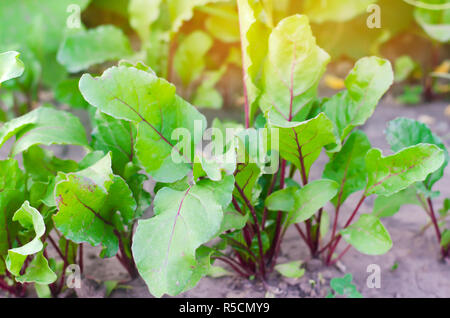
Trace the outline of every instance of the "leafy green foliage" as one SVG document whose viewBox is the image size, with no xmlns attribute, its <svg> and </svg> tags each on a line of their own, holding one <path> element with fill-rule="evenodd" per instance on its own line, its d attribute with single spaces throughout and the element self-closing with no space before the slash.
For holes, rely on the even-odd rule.
<svg viewBox="0 0 450 318">
<path fill-rule="evenodd" d="M 418 23 L 429 36 L 433 39 L 444 43 L 450 41 L 450 8 L 448 5 L 448 1 L 444 0 L 423 0 L 422 3 L 438 6 L 440 5 L 441 9 L 436 10 L 436 9 L 431 10 L 427 8 L 423 7 L 416 7 L 414 13 L 415 18 Z"/>
<path fill-rule="evenodd" d="M 78 172 L 65 175 L 62 181 L 58 182 L 55 188 L 55 194 L 58 212 L 54 217 L 55 226 L 68 238 L 77 243 L 87 242 L 94 246 L 102 243 L 103 248 L 102 255 L 106 257 L 111 257 L 115 255 L 119 248 L 120 232 L 124 232 L 126 227 L 130 226 L 135 217 L 136 204 L 131 191 L 123 179 L 112 174 L 110 154 L 91 166 Z"/>
<path fill-rule="evenodd" d="M 190 136 L 185 136 L 184 143 L 191 146 L 196 144 L 199 132 L 194 132 L 195 121 L 199 122 L 202 127 L 206 126 L 206 119 L 194 107 L 175 94 L 175 87 L 163 79 L 157 77 L 152 73 L 140 70 L 133 67 L 121 66 L 108 69 L 100 78 L 94 78 L 89 75 L 83 75 L 80 81 L 80 90 L 87 101 L 100 110 L 116 118 L 126 120 L 137 124 L 137 130 L 136 153 L 139 160 L 156 181 L 173 182 L 184 177 L 189 172 L 189 163 L 193 158 L 183 153 L 177 146 L 172 133 L 178 128 L 185 128 L 190 132 Z M 172 159 L 173 148 L 175 155 L 179 156 L 180 163 L 175 163 Z"/>
<path fill-rule="evenodd" d="M 306 185 L 300 189 L 293 187 L 288 188 L 275 192 L 268 197 L 266 201 L 266 206 L 272 210 L 279 210 L 288 212 L 287 221 L 287 225 L 289 225 L 302 222 L 308 219 L 313 215 L 322 207 L 335 196 L 338 190 L 338 184 L 331 180 L 322 179 L 324 180 L 316 180 Z"/>
<path fill-rule="evenodd" d="M 65 66 L 69 72 L 74 73 L 84 70 L 93 65 L 116 59 L 124 58 L 131 54 L 131 49 L 128 39 L 122 31 L 116 27 L 108 25 L 109 26 L 100 26 L 94 29 L 86 30 L 82 30 L 78 32 L 69 34 L 62 43 L 59 49 L 57 57 L 59 63 Z"/>
<path fill-rule="evenodd" d="M 160 190 L 157 194 L 154 201 L 155 217 L 144 221 L 140 221 L 134 238 L 133 253 L 139 272 L 146 282 L 152 294 L 159 297 L 165 293 L 175 295 L 185 290 L 190 286 L 195 284 L 199 277 L 195 274 L 199 266 L 199 261 L 196 257 L 196 250 L 215 236 L 220 228 L 223 217 L 223 211 L 220 202 L 208 186 L 209 181 L 202 181 L 184 191 L 178 191 L 167 188 Z M 231 190 L 228 195 L 231 196 Z"/>
<path fill-rule="evenodd" d="M 0 53 L 0 84 L 8 80 L 18 77 L 22 75 L 24 71 L 24 66 L 23 62 L 19 58 L 19 53 L 14 51 L 8 51 L 10 52 Z"/>
<path fill-rule="evenodd" d="M 300 268 L 302 261 L 293 261 L 288 263 L 276 265 L 275 268 L 279 273 L 285 277 L 292 278 L 301 278 L 304 274 L 306 269 Z"/>
<path fill-rule="evenodd" d="M 371 214 L 363 214 L 357 221 L 341 231 L 343 239 L 356 248 L 359 252 L 370 255 L 380 255 L 385 253 L 391 249 L 392 245 L 392 241 L 389 234 L 380 221 L 379 218 Z"/>
<path fill-rule="evenodd" d="M 368 173 L 368 182 L 365 192 L 366 195 L 375 194 L 388 196 L 400 191 L 417 182 L 422 181 L 432 172 L 438 169 L 444 163 L 445 157 L 443 151 L 434 145 L 424 144 L 408 147 L 391 156 L 383 157 L 379 149 L 374 148 L 369 151 L 366 156 L 366 165 Z"/>
<path fill-rule="evenodd" d="M 341 92 L 334 96 L 323 104 L 324 113 L 332 120 L 335 125 L 340 140 L 343 141 L 355 127 L 364 124 L 368 118 L 372 115 L 378 102 L 393 82 L 393 73 L 389 61 L 376 57 L 360 59 L 345 80 L 346 91 Z"/>
<path fill-rule="evenodd" d="M 354 131 L 348 138 L 340 152 L 339 152 L 326 164 L 322 177 L 333 180 L 340 184 L 339 193 L 333 200 L 333 204 L 342 204 L 349 195 L 365 188 L 367 181 L 367 172 L 365 168 L 365 157 L 371 146 L 367 137 L 362 131 Z"/>
<path fill-rule="evenodd" d="M 411 119 L 405 118 L 397 118 L 396 120 L 390 121 L 385 132 L 387 141 L 388 141 L 393 151 L 398 151 L 402 149 L 422 143 L 433 144 L 440 148 L 443 152 L 444 160 L 441 166 L 435 171 L 428 176 L 424 182 L 425 187 L 430 190 L 437 181 L 443 177 L 444 170 L 448 163 L 449 159 L 449 154 L 442 140 L 431 131 L 427 125 Z"/>
<path fill-rule="evenodd" d="M 333 278 L 330 283 L 331 288 L 339 295 L 347 296 L 349 298 L 362 298 L 362 296 L 358 291 L 356 287 L 352 282 L 353 278 L 351 274 L 347 274 L 344 277 L 340 278 Z M 334 298 L 334 295 L 330 293 L 327 297 L 330 298 Z"/>
<path fill-rule="evenodd" d="M 11 155 L 14 156 L 34 145 L 40 144 L 44 145 L 61 144 L 70 144 L 82 146 L 87 146 L 87 141 L 85 131 L 79 119 L 75 116 L 67 112 L 59 111 L 46 107 L 41 107 L 23 116 L 10 121 L 0 128 L 0 147 L 12 136 L 17 136 L 13 147 L 11 150 Z"/>
<path fill-rule="evenodd" d="M 200 31 L 195 31 L 182 40 L 174 56 L 174 67 L 181 79 L 183 84 L 186 85 L 197 79 L 205 68 L 205 56 L 212 46 L 213 42 L 209 35 L 207 33 Z"/>
</svg>

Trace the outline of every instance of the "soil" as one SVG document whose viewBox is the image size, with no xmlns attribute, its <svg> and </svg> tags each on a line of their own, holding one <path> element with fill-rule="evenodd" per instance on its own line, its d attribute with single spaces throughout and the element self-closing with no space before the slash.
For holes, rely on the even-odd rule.
<svg viewBox="0 0 450 318">
<path fill-rule="evenodd" d="M 421 229 L 428 221 L 426 213 L 416 206 L 404 206 L 395 216 L 382 220 L 390 233 L 395 246 L 386 254 L 381 256 L 369 256 L 361 254 L 352 249 L 347 253 L 337 267 L 324 267 L 320 260 L 310 258 L 309 253 L 293 227 L 287 232 L 280 255 L 279 263 L 295 260 L 303 260 L 307 271 L 301 279 L 287 279 L 274 272 L 267 281 L 268 291 L 260 282 L 250 281 L 234 276 L 229 276 L 218 278 L 204 277 L 195 288 L 177 297 L 241 297 L 245 298 L 260 297 L 325 297 L 329 290 L 329 282 L 331 278 L 344 276 L 345 273 L 352 273 L 355 284 L 364 297 L 450 297 L 450 262 L 445 262 L 439 259 L 439 249 L 435 234 L 431 227 L 422 233 Z M 390 153 L 389 148 L 384 138 L 383 131 L 388 121 L 400 116 L 417 119 L 426 122 L 450 147 L 450 116 L 445 115 L 446 103 L 440 102 L 419 106 L 409 107 L 399 106 L 388 97 L 377 107 L 374 115 L 363 128 L 374 146 L 382 149 L 384 154 Z M 125 282 L 128 276 L 116 259 L 103 260 L 98 257 L 99 248 L 86 248 L 85 275 L 83 286 L 77 293 L 79 297 L 104 297 L 106 288 L 99 282 L 118 280 L 124 282 L 110 297 L 151 297 L 142 279 Z M 436 186 L 441 192 L 441 196 L 434 201 L 436 209 L 440 208 L 445 197 L 450 197 L 450 167 L 446 168 L 445 175 Z M 367 269 L 370 264 L 377 264 L 381 270 L 381 288 L 369 288 L 367 282 L 369 275 Z M 57 151 L 66 150 L 64 156 L 79 160 L 83 156 L 78 148 L 56 147 Z M 311 179 L 319 178 L 321 169 L 326 162 L 326 156 L 321 156 L 311 170 Z M 349 198 L 343 208 L 342 213 L 350 213 L 359 198 L 358 193 Z M 370 213 L 373 201 L 372 197 L 363 204 L 360 213 Z M 6 146 L 0 152 L 0 159 L 5 157 Z M 226 117 L 230 117 L 230 113 L 223 113 Z M 226 268 L 226 264 L 215 263 Z"/>
</svg>

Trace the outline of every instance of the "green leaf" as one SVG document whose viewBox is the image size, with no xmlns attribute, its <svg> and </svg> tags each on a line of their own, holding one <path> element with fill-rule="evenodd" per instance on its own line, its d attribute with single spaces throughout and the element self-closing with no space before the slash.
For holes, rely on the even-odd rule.
<svg viewBox="0 0 450 318">
<path fill-rule="evenodd" d="M 233 273 L 230 272 L 222 267 L 218 266 L 211 266 L 207 276 L 214 278 L 219 278 L 227 276 L 233 276 Z"/>
<path fill-rule="evenodd" d="M 9 272 L 15 276 L 18 282 L 25 283 L 35 282 L 41 284 L 50 284 L 57 280 L 57 275 L 49 268 L 48 263 L 44 256 L 42 254 L 43 245 L 41 238 L 45 233 L 46 229 L 42 215 L 37 210 L 30 206 L 29 202 L 25 201 L 20 209 L 16 211 L 11 221 L 16 221 L 20 223 L 21 227 L 27 230 L 33 229 L 35 236 L 32 240 L 23 246 L 11 249 L 8 250 L 8 255 L 6 259 L 6 266 Z M 30 255 L 35 255 L 35 256 L 26 269 L 24 274 L 21 276 L 21 271 L 25 261 Z"/>
<path fill-rule="evenodd" d="M 205 21 L 205 27 L 208 32 L 216 38 L 221 41 L 227 43 L 239 42 L 240 37 L 238 16 L 236 10 L 232 5 L 226 3 L 222 6 L 206 7 L 199 8 L 204 12 L 209 14 Z"/>
<path fill-rule="evenodd" d="M 195 149 L 195 145 L 200 141 L 204 127 L 206 127 L 206 119 L 191 105 L 175 94 L 175 87 L 163 79 L 157 77 L 153 74 L 131 67 L 120 66 L 113 67 L 105 71 L 101 77 L 94 78 L 88 74 L 83 75 L 80 81 L 80 89 L 84 97 L 89 103 L 105 113 L 118 119 L 123 119 L 136 123 L 138 128 L 136 146 L 136 153 L 139 160 L 146 170 L 156 181 L 173 182 L 183 178 L 191 169 L 188 162 L 192 162 L 192 158 L 182 152 L 188 152 L 185 148 Z M 181 136 L 181 144 L 187 147 L 176 146 L 176 134 L 183 129 L 182 133 L 189 132 L 188 136 Z M 199 132 L 194 130 L 196 123 L 198 128 Z M 174 155 L 178 162 L 173 161 Z"/>
<path fill-rule="evenodd" d="M 10 138 L 15 135 L 16 139 L 11 151 L 12 157 L 34 145 L 39 145 L 66 144 L 83 146 L 87 147 L 88 145 L 84 128 L 79 119 L 75 116 L 69 113 L 52 109 L 47 107 L 40 107 L 35 110 L 25 115 L 12 120 L 6 123 L 0 130 L 0 147 Z"/>
<path fill-rule="evenodd" d="M 154 200 L 154 208 L 155 216 L 147 220 L 140 220 L 133 241 L 133 255 L 138 269 L 153 296 L 160 297 L 164 294 L 175 295 L 183 291 L 189 286 L 195 285 L 200 278 L 200 275 L 195 275 L 193 268 L 197 267 L 196 251 L 201 245 L 209 241 L 216 236 L 221 224 L 223 217 L 222 207 L 211 189 L 201 181 L 184 191 L 178 191 L 168 188 L 158 191 Z"/>
<path fill-rule="evenodd" d="M 21 208 L 15 212 L 12 220 L 20 223 L 25 229 L 29 229 L 33 228 L 36 236 L 28 243 L 20 247 L 8 250 L 8 256 L 6 260 L 6 264 L 9 271 L 15 276 L 19 276 L 21 270 L 26 258 L 30 255 L 36 254 L 43 249 L 43 244 L 40 239 L 45 233 L 45 226 L 44 221 L 39 211 L 30 206 L 29 202 L 25 201 Z"/>
<path fill-rule="evenodd" d="M 136 203 L 131 191 L 123 179 L 112 174 L 111 165 L 111 158 L 109 154 L 92 166 L 84 170 L 66 175 L 65 179 L 57 184 L 55 190 L 58 212 L 53 218 L 56 227 L 67 238 L 77 243 L 86 242 L 94 246 L 101 244 L 105 248 L 101 256 L 112 257 L 117 253 L 119 247 L 118 234 L 124 231 L 124 227 L 130 225 L 135 217 Z"/>
<path fill-rule="evenodd" d="M 333 123 L 322 112 L 314 118 L 303 122 L 288 122 L 283 119 L 269 117 L 269 123 L 271 128 L 279 128 L 279 151 L 282 158 L 292 163 L 301 171 L 303 166 L 305 170 L 306 176 L 308 176 L 310 168 L 319 156 L 323 147 L 336 142 L 336 138 L 333 132 Z"/>
<path fill-rule="evenodd" d="M 99 64 L 107 61 L 120 59 L 132 54 L 132 51 L 128 40 L 122 30 L 112 25 L 107 25 L 87 30 L 82 30 L 78 32 L 69 34 L 64 40 L 59 49 L 57 57 L 58 62 L 64 66 L 70 73 L 76 73 L 86 69 L 93 65 Z"/>
<path fill-rule="evenodd" d="M 443 231 L 441 239 L 440 245 L 445 248 L 449 245 L 450 245 L 450 230 L 447 229 Z"/>
<path fill-rule="evenodd" d="M 287 221 L 287 225 L 298 223 L 307 220 L 336 195 L 339 187 L 338 183 L 331 180 L 321 179 L 323 180 L 316 180 L 299 189 L 295 187 L 288 188 L 274 192 L 266 200 L 266 207 L 271 210 L 276 211 L 283 211 L 288 212 Z"/>
<path fill-rule="evenodd" d="M 80 108 L 87 109 L 90 105 L 85 101 L 78 88 L 79 78 L 70 78 L 62 81 L 55 87 L 54 92 L 55 98 L 58 102 L 69 105 L 73 108 Z"/>
<path fill-rule="evenodd" d="M 442 10 L 430 10 L 426 8 L 415 8 L 414 15 L 416 21 L 432 39 L 445 43 L 450 41 L 450 8 L 447 0 L 421 0 L 421 2 L 425 4 L 436 5 L 442 5 Z M 444 6 L 446 7 L 444 10 Z"/>
<path fill-rule="evenodd" d="M 249 108 L 249 119 L 251 123 L 258 107 L 258 99 L 261 93 L 261 75 L 266 57 L 268 48 L 268 41 L 270 29 L 267 25 L 267 18 L 261 2 L 248 0 L 237 0 L 239 17 L 240 35 L 241 39 L 243 70 L 245 74 L 244 78 Z"/>
<path fill-rule="evenodd" d="M 303 6 L 303 13 L 309 17 L 313 22 L 320 23 L 327 21 L 345 22 L 363 13 L 365 13 L 369 5 L 377 2 L 377 0 L 326 0 L 324 1 L 306 0 Z"/>
<path fill-rule="evenodd" d="M 428 175 L 441 167 L 445 157 L 443 151 L 434 145 L 424 144 L 418 144 L 418 145 L 405 148 L 394 155 L 383 157 L 380 149 L 373 148 L 367 153 L 365 161 L 368 173 L 368 183 L 365 192 L 366 196 L 374 194 L 389 196 L 408 187 L 416 182 L 425 180 Z"/>
<path fill-rule="evenodd" d="M 343 239 L 354 247 L 360 252 L 369 255 L 380 255 L 384 254 L 390 250 L 392 246 L 392 241 L 389 234 L 379 219 L 379 218 L 371 214 L 363 214 L 357 221 L 346 228 L 340 231 Z"/>
<path fill-rule="evenodd" d="M 393 82 L 393 73 L 390 61 L 376 57 L 367 57 L 359 60 L 345 80 L 346 91 L 341 92 L 337 94 L 324 103 L 323 108 L 324 112 L 334 123 L 342 142 L 356 126 L 363 125 L 366 121 L 373 113 L 379 101 Z"/>
<path fill-rule="evenodd" d="M 187 36 L 181 41 L 177 50 L 175 53 L 173 63 L 174 68 L 181 79 L 184 86 L 186 86 L 199 78 L 205 67 L 205 56 L 212 47 L 213 41 L 209 35 L 202 31 L 195 31 Z"/>
<path fill-rule="evenodd" d="M 279 264 L 275 266 L 275 270 L 279 272 L 282 276 L 290 278 L 300 278 L 304 275 L 305 271 L 305 269 L 300 267 L 301 266 L 303 262 L 301 261 L 294 261 L 287 263 L 283 264 Z"/>
<path fill-rule="evenodd" d="M 37 181 L 48 182 L 49 178 L 56 176 L 58 172 L 69 173 L 78 170 L 78 163 L 72 160 L 63 160 L 56 157 L 54 155 L 51 151 L 42 148 L 38 146 L 33 146 L 26 150 L 23 154 L 23 163 L 25 170 L 31 177 L 33 181 Z"/>
<path fill-rule="evenodd" d="M 416 63 L 413 61 L 411 57 L 407 55 L 403 55 L 395 60 L 395 82 L 401 82 L 409 78 L 409 77 L 416 67 Z"/>
<path fill-rule="evenodd" d="M 411 119 L 405 118 L 397 118 L 397 119 L 390 121 L 385 132 L 387 140 L 394 152 L 400 151 L 402 149 L 422 143 L 432 144 L 438 146 L 443 152 L 445 159 L 441 167 L 432 173 L 425 179 L 424 184 L 427 189 L 431 190 L 433 186 L 444 174 L 445 167 L 447 166 L 449 159 L 449 154 L 444 144 L 440 138 L 431 131 L 427 125 Z"/>
<path fill-rule="evenodd" d="M 19 224 L 12 221 L 13 215 L 21 206 L 25 200 L 26 184 L 26 177 L 23 171 L 20 169 L 17 161 L 13 159 L 7 159 L 9 160 L 0 161 L 0 255 L 4 260 L 8 251 L 12 246 L 11 245 L 15 240 L 18 232 Z M 1 267 L 5 268 L 3 262 L 0 262 L 0 272 L 2 271 Z"/>
<path fill-rule="evenodd" d="M 420 202 L 417 197 L 417 192 L 413 187 L 409 187 L 390 196 L 384 196 L 380 195 L 375 199 L 374 204 L 373 213 L 380 218 L 388 217 L 392 216 L 398 212 L 403 205 L 410 204 L 420 205 Z"/>
<path fill-rule="evenodd" d="M 404 85 L 403 90 L 403 92 L 396 98 L 397 102 L 403 104 L 412 105 L 420 103 L 422 100 L 423 93 L 424 89 L 422 85 Z"/>
<path fill-rule="evenodd" d="M 198 87 L 193 97 L 192 103 L 198 107 L 218 109 L 222 107 L 223 101 L 222 95 L 216 90 L 215 86 L 222 77 L 227 69 L 227 68 L 224 64 L 219 70 L 206 72 L 204 78 L 202 82 Z"/>
<path fill-rule="evenodd" d="M 137 134 L 136 127 L 130 122 L 125 120 L 117 119 L 99 111 L 97 111 L 94 119 L 95 127 L 92 136 L 94 149 L 103 151 L 105 154 L 111 151 L 113 172 L 122 176 L 125 171 L 127 163 L 133 161 L 135 143 Z"/>
<path fill-rule="evenodd" d="M 150 25 L 157 20 L 160 13 L 159 8 L 162 0 L 129 0 L 128 10 L 129 14 L 130 24 L 138 33 L 142 41 L 146 41 L 149 37 L 150 31 Z"/>
<path fill-rule="evenodd" d="M 269 38 L 268 57 L 265 63 L 264 76 L 264 93 L 262 97 L 262 110 L 265 112 L 270 110 L 288 121 L 294 120 L 299 121 L 306 119 L 306 114 L 309 112 L 308 103 L 316 94 L 316 87 L 320 78 L 323 74 L 330 57 L 326 52 L 316 45 L 316 41 L 310 28 L 308 18 L 304 15 L 294 15 L 280 21 L 278 25 L 274 28 Z"/>
<path fill-rule="evenodd" d="M 340 185 L 338 196 L 333 199 L 333 203 L 335 205 L 344 203 L 348 196 L 353 193 L 363 189 L 367 183 L 367 173 L 365 165 L 365 157 L 371 146 L 367 136 L 361 131 L 354 131 L 348 138 L 343 147 L 326 165 L 323 174 L 323 178 L 334 180 Z"/>
<path fill-rule="evenodd" d="M 257 182 L 261 174 L 261 170 L 257 164 L 253 163 L 249 163 L 247 164 L 238 166 L 237 171 L 235 178 L 236 184 L 241 188 L 245 195 L 251 202 L 255 202 L 259 194 L 259 190 Z M 234 195 L 239 198 L 244 202 L 243 198 L 237 189 L 234 190 Z"/>
<path fill-rule="evenodd" d="M 352 284 L 352 280 L 353 278 L 351 274 L 346 274 L 344 277 L 340 278 L 334 278 L 330 281 L 330 285 L 333 290 L 340 295 L 344 295 L 350 298 L 362 298 L 362 296 L 357 290 L 356 285 Z M 331 298 L 335 298 L 333 297 L 328 297 Z"/>
<path fill-rule="evenodd" d="M 24 64 L 19 58 L 20 53 L 13 51 L 8 51 L 0 54 L 0 87 L 2 82 L 18 77 L 22 75 L 24 71 Z"/>
<path fill-rule="evenodd" d="M 26 283 L 47 284 L 51 284 L 57 280 L 57 276 L 50 267 L 47 259 L 43 255 L 43 250 L 35 256 L 28 266 L 24 274 L 16 278 L 17 281 L 21 283 Z"/>
</svg>

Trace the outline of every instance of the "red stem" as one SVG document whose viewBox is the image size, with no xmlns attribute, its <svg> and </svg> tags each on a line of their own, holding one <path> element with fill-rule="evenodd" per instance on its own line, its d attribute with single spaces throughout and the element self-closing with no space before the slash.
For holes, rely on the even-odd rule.
<svg viewBox="0 0 450 318">
<path fill-rule="evenodd" d="M 430 198 L 428 198 L 427 201 L 430 211 L 430 215 L 433 225 L 435 229 L 436 234 L 438 241 L 439 245 L 441 242 L 441 234 L 436 216 L 434 210 L 434 208 L 432 202 Z M 446 252 L 444 248 L 445 247 L 441 247 L 441 251 L 442 257 L 445 257 L 446 256 Z"/>
<path fill-rule="evenodd" d="M 366 198 L 365 194 L 363 194 L 361 198 L 353 212 L 347 221 L 344 226 L 344 229 L 348 227 L 357 213 L 362 204 Z M 333 255 L 333 254 L 337 247 L 342 237 L 340 234 L 337 237 L 336 241 L 332 248 L 330 250 L 326 261 L 327 265 L 331 265 L 331 259 Z"/>
<path fill-rule="evenodd" d="M 256 213 L 255 209 L 246 196 L 244 192 L 236 182 L 235 186 L 238 191 L 248 207 L 249 208 L 254 221 L 258 244 L 260 256 L 260 269 L 263 280 L 265 277 L 265 270 L 264 257 L 264 253 L 261 235 L 259 224 Z"/>
</svg>

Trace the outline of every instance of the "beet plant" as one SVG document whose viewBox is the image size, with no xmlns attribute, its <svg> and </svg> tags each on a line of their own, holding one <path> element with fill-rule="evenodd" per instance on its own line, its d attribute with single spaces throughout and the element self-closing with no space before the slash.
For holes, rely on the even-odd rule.
<svg viewBox="0 0 450 318">
<path fill-rule="evenodd" d="M 398 118 L 388 123 L 385 133 L 387 140 L 393 151 L 398 151 L 419 144 L 425 143 L 435 145 L 441 149 L 444 155 L 444 161 L 438 169 L 427 176 L 425 180 L 416 183 L 406 189 L 391 196 L 381 196 L 376 199 L 374 213 L 382 217 L 388 217 L 393 215 L 398 212 L 401 204 L 414 204 L 420 206 L 426 212 L 430 219 L 429 226 L 433 228 L 438 242 L 440 246 L 440 251 L 442 258 L 449 257 L 450 231 L 446 226 L 446 220 L 449 210 L 449 199 L 445 199 L 442 208 L 437 211 L 433 202 L 441 193 L 433 187 L 444 176 L 444 170 L 448 164 L 449 156 L 448 152 L 442 140 L 436 135 L 424 124 L 414 120 L 406 118 Z"/>
<path fill-rule="evenodd" d="M 291 225 L 296 226 L 315 257 L 326 251 L 328 264 L 336 262 L 341 256 L 333 257 L 337 247 L 342 238 L 361 252 L 368 254 L 383 254 L 391 248 L 392 243 L 388 233 L 376 215 L 366 213 L 352 223 L 363 201 L 370 195 L 391 195 L 423 180 L 443 164 L 443 151 L 431 143 L 415 145 L 384 158 L 379 149 L 373 149 L 363 132 L 355 130 L 371 116 L 379 100 L 393 82 L 393 75 L 389 61 L 374 57 L 361 59 L 346 79 L 347 90 L 322 100 L 317 98 L 317 86 L 329 59 L 327 53 L 317 46 L 306 16 L 296 15 L 285 18 L 273 29 L 266 23 L 264 10 L 258 3 L 239 1 L 242 40 L 245 107 L 245 129 L 215 121 L 212 129 L 206 129 L 206 118 L 191 105 L 176 94 L 175 87 L 144 65 L 124 62 L 107 70 L 99 77 L 84 75 L 80 81 L 80 89 L 85 99 L 101 112 L 119 120 L 124 120 L 136 127 L 135 153 L 138 161 L 155 183 L 154 216 L 138 222 L 132 248 L 135 264 L 154 296 L 175 295 L 193 287 L 208 271 L 212 260 L 224 261 L 243 277 L 255 276 L 264 281 L 275 265 L 284 234 Z M 364 190 L 356 208 L 340 231 L 337 227 L 340 208 L 349 195 L 360 190 Z M 311 168 L 323 149 L 327 150 L 330 160 L 321 179 L 312 181 L 308 176 Z M 323 208 L 328 201 L 334 202 L 336 210 L 330 242 L 319 245 L 327 229 L 321 222 L 328 217 Z M 256 157 L 272 158 L 277 153 L 282 157 L 278 169 L 269 169 L 275 162 Z M 205 135 L 211 142 L 207 151 L 200 146 Z M 297 184 L 293 177 L 298 169 L 302 182 Z M 233 135 L 223 141 L 223 131 Z"/>
</svg>

